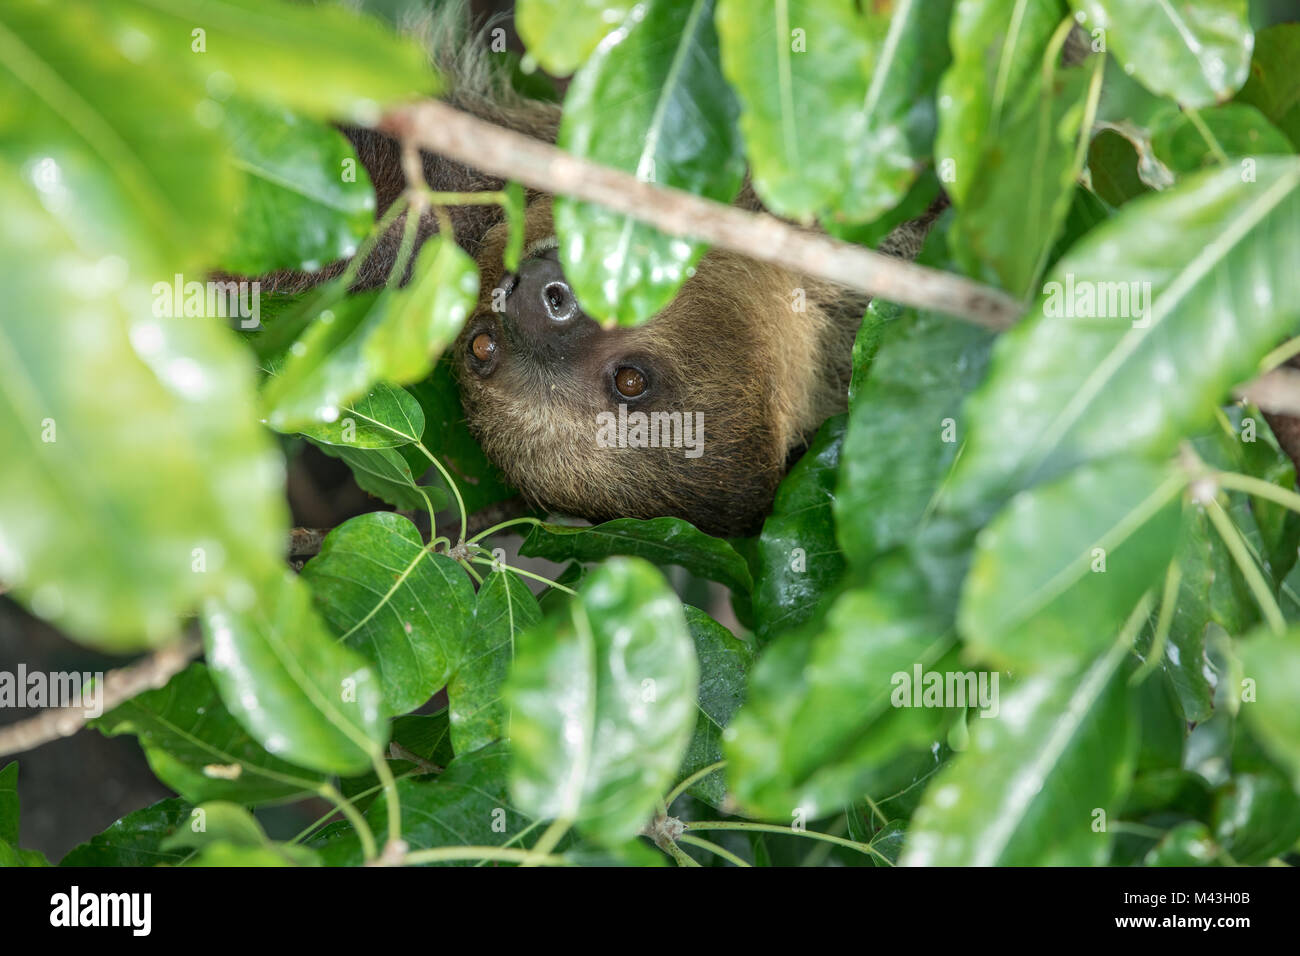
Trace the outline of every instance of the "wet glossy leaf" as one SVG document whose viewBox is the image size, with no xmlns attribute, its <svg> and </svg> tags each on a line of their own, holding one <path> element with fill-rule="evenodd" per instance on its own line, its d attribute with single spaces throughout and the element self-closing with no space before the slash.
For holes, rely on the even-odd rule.
<svg viewBox="0 0 1300 956">
<path fill-rule="evenodd" d="M 389 712 L 399 714 L 418 708 L 446 684 L 464 656 L 474 613 L 474 591 L 467 574 L 450 558 L 427 549 L 416 526 L 407 517 L 389 512 L 371 512 L 346 521 L 327 535 L 319 552 L 301 571 L 318 607 L 336 635 L 373 665 Z"/>
<path fill-rule="evenodd" d="M 219 264 L 230 273 L 255 275 L 279 269 L 319 270 L 335 260 L 350 257 L 374 223 L 375 197 L 368 176 L 349 142 L 336 130 L 281 109 L 262 107 L 239 99 L 225 103 L 225 116 L 237 167 L 245 178 L 244 196 L 237 212 L 233 244 L 223 253 Z"/>
<path fill-rule="evenodd" d="M 1093 830 L 1096 808 L 1114 815 L 1133 769 L 1134 736 L 1120 654 L 1112 651 L 1084 668 L 1026 677 L 1001 695 L 999 717 L 973 721 L 970 749 L 958 755 L 930 785 L 909 832 L 902 865 L 1101 865 L 1109 857 L 1110 834 Z"/>
<path fill-rule="evenodd" d="M 471 624 L 468 629 L 459 666 L 447 687 L 451 721 L 451 737 L 456 753 L 468 753 L 505 737 L 510 717 L 501 696 L 501 690 L 513 661 L 517 634 L 537 624 L 542 615 L 536 599 L 518 576 L 507 571 L 496 571 L 487 576 L 478 591 Z"/>
<path fill-rule="evenodd" d="M 572 153 L 636 175 L 639 179 L 682 189 L 728 204 L 738 194 L 744 174 L 743 152 L 736 123 L 738 105 L 719 68 L 712 0 L 651 0 L 633 7 L 631 15 L 576 74 L 567 94 L 557 145 Z M 601 206 L 561 197 L 555 198 L 554 213 L 564 270 L 585 310 L 597 319 L 634 325 L 650 318 L 671 300 L 705 251 L 705 245 L 666 234 Z"/>
<path fill-rule="evenodd" d="M 556 76 L 566 76 L 583 64 L 604 37 L 622 22 L 634 5 L 633 0 L 520 0 L 516 13 L 516 26 L 530 56 L 534 57 L 546 71 Z"/>
<path fill-rule="evenodd" d="M 64 867 L 150 866 L 182 864 L 192 852 L 184 849 L 163 850 L 160 845 L 178 829 L 190 824 L 192 802 L 182 798 L 170 798 L 131 813 L 116 821 L 104 831 L 73 848 L 57 865 Z"/>
<path fill-rule="evenodd" d="M 1082 23 L 1086 31 L 1104 30 L 1105 43 L 1120 63 L 1150 90 L 1197 108 L 1226 100 L 1246 81 L 1252 46 L 1252 33 L 1247 17 L 1247 0 L 1182 0 L 1176 4 L 1162 0 L 1071 0 L 1071 5 L 1086 16 Z"/>
<path fill-rule="evenodd" d="M 809 448 L 779 486 L 770 516 L 766 519 L 757 546 L 753 603 L 757 638 L 762 641 L 805 622 L 842 576 L 844 563 L 836 537 L 832 508 L 846 422 L 844 416 L 836 416 L 824 425 Z"/>
<path fill-rule="evenodd" d="M 521 636 L 504 698 L 511 709 L 510 735 L 514 752 L 510 789 L 519 807 L 535 817 L 574 819 L 582 832 L 600 844 L 616 845 L 635 835 L 672 782 L 683 757 L 696 718 L 697 666 L 681 604 L 657 570 L 636 559 L 613 559 L 587 577 L 567 609 Z"/>
<path fill-rule="evenodd" d="M 359 448 L 379 448 L 396 447 L 419 441 L 425 430 L 424 412 L 415 397 L 403 389 L 379 383 L 366 395 L 341 408 L 337 419 L 333 422 L 310 425 L 301 430 L 301 434 L 321 443 Z"/>
<path fill-rule="evenodd" d="M 255 601 L 242 606 L 212 600 L 205 605 L 202 617 L 206 655 L 213 681 L 231 713 L 267 751 L 313 769 L 343 773 L 363 771 L 387 739 L 388 727 L 380 683 L 362 658 L 352 650 L 335 642 L 312 607 L 309 589 L 294 575 L 286 571 L 282 577 L 265 582 Z"/>
<path fill-rule="evenodd" d="M 1254 376 L 1259 358 L 1294 328 L 1300 296 L 1300 275 L 1293 267 L 1300 249 L 1300 159 L 1260 157 L 1256 183 L 1242 183 L 1236 170 L 1201 174 L 1165 192 L 1135 200 L 1074 247 L 1054 268 L 1046 293 L 1029 316 L 999 340 L 987 381 L 968 401 L 969 441 L 954 472 L 950 498 L 960 508 L 1001 500 L 1013 490 L 1053 477 L 1083 462 L 1121 453 L 1159 455 L 1171 452 L 1181 436 L 1207 423 L 1230 386 Z"/>
<path fill-rule="evenodd" d="M 534 527 L 520 548 L 520 555 L 546 558 L 556 561 L 575 560 L 585 562 L 596 562 L 612 555 L 624 555 L 640 557 L 659 565 L 676 564 L 698 576 L 716 581 L 741 593 L 747 593 L 752 587 L 750 572 L 743 559 L 727 541 L 704 534 L 682 519 L 665 517 L 648 520 L 618 519 L 590 527 L 577 527 L 543 524 Z"/>
<path fill-rule="evenodd" d="M 1160 581 L 1177 544 L 1184 476 L 1173 468 L 1120 459 L 1098 466 L 1079 469 L 1057 482 L 1043 485 L 1017 496 L 978 537 L 958 616 L 958 625 L 969 647 L 981 658 L 1020 671 L 1091 658 L 1110 642 L 1143 593 Z"/>
<path fill-rule="evenodd" d="M 173 677 L 164 687 L 144 693 L 126 701 L 89 725 L 107 736 L 136 735 L 151 768 L 158 779 L 193 804 L 209 800 L 231 800 L 250 806 L 318 791 L 325 778 L 323 774 L 294 765 L 272 755 L 253 739 L 222 703 L 206 665 L 196 662 Z"/>
</svg>

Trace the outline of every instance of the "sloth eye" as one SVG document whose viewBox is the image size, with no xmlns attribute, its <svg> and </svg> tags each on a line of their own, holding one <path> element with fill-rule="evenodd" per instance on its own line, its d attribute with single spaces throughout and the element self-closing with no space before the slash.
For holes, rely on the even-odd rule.
<svg viewBox="0 0 1300 956">
<path fill-rule="evenodd" d="M 626 398 L 635 398 L 644 393 L 648 384 L 645 375 L 638 369 L 628 366 L 618 368 L 614 376 L 614 383 L 618 392 Z"/>
<path fill-rule="evenodd" d="M 497 346 L 494 338 L 489 332 L 481 332 L 472 339 L 470 347 L 471 352 L 480 362 L 487 362 L 496 354 Z"/>
</svg>

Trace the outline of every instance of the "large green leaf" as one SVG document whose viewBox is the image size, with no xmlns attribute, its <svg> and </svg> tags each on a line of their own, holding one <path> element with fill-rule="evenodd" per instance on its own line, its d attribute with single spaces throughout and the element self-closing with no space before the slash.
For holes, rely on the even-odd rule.
<svg viewBox="0 0 1300 956">
<path fill-rule="evenodd" d="M 728 204 L 736 197 L 744 175 L 743 151 L 736 125 L 737 103 L 719 68 L 712 0 L 651 0 L 635 7 L 627 22 L 578 72 L 566 95 L 558 145 L 572 153 L 634 174 L 641 180 L 679 188 Z M 706 249 L 703 244 L 671 236 L 603 207 L 560 196 L 553 205 L 565 274 L 586 311 L 598 319 L 633 324 L 646 320 L 669 303 Z"/>
<path fill-rule="evenodd" d="M 426 548 L 414 523 L 400 514 L 374 511 L 346 521 L 327 535 L 319 553 L 303 567 L 302 577 L 310 585 L 315 602 L 336 634 L 369 661 L 378 675 L 387 709 L 396 715 L 419 707 L 448 682 L 464 655 L 473 617 L 474 591 L 466 574 L 452 559 Z"/>
<path fill-rule="evenodd" d="M 1184 475 L 1175 468 L 1122 459 L 1079 469 L 1060 480 L 1019 494 L 978 537 L 958 616 L 959 629 L 971 649 L 982 658 L 1021 672 L 1091 658 L 1109 642 L 1145 591 L 1159 581 L 1177 545 Z"/>
<path fill-rule="evenodd" d="M 1231 103 L 1202 112 L 1199 117 L 1209 137 L 1196 125 L 1187 113 L 1170 114 L 1153 130 L 1151 144 L 1155 156 L 1175 173 L 1182 174 L 1198 171 L 1221 162 L 1214 148 L 1216 144 L 1227 157 L 1250 157 L 1269 154 L 1292 154 L 1297 148 L 1254 107 L 1239 103 Z"/>
<path fill-rule="evenodd" d="M 874 786 L 891 761 L 936 739 L 947 713 L 941 708 L 890 707 L 901 674 L 911 679 L 916 666 L 930 671 L 955 643 L 944 615 L 936 610 L 918 573 L 904 561 L 891 561 L 862 586 L 844 592 L 828 610 L 821 626 L 788 632 L 765 649 L 751 675 L 747 701 L 736 716 L 727 738 L 728 778 L 739 804 L 754 814 L 787 822 L 800 811 L 811 820 L 837 809 Z"/>
<path fill-rule="evenodd" d="M 1106 44 L 1126 70 L 1154 92 L 1168 96 L 1186 105 L 1200 107 L 1227 100 L 1245 82 L 1248 72 L 1253 38 L 1247 15 L 1247 0 L 1071 0 L 1071 5 L 1084 16 L 1083 25 L 1088 31 L 1103 30 Z"/>
<path fill-rule="evenodd" d="M 266 750 L 309 768 L 330 772 L 347 773 L 364 771 L 387 739 L 388 727 L 380 683 L 358 653 L 336 642 L 312 607 L 310 591 L 298 577 L 287 571 L 265 582 L 255 599 L 237 603 L 212 600 L 205 603 L 202 617 L 206 655 L 213 680 L 228 709 Z"/>
<path fill-rule="evenodd" d="M 850 0 L 792 0 L 756 5 L 748 0 L 718 0 L 716 18 L 723 71 L 741 100 L 740 127 L 747 145 L 753 184 L 760 197 L 774 212 L 802 219 L 839 206 L 846 188 L 848 159 L 857 152 L 857 134 L 864 125 L 863 106 L 866 100 L 870 51 L 865 25 Z"/>
<path fill-rule="evenodd" d="M 1060 474 L 1084 462 L 1122 453 L 1158 455 L 1170 452 L 1183 434 L 1207 424 L 1228 388 L 1255 375 L 1259 358 L 1296 327 L 1300 312 L 1300 227 L 1300 158 L 1260 157 L 1257 182 L 1243 183 L 1237 169 L 1202 174 L 1162 193 L 1134 200 L 1075 246 L 1055 267 L 1043 297 L 1027 319 L 999 340 L 987 381 L 967 402 L 970 436 L 950 484 L 951 500 L 960 510 L 997 502 L 1017 489 Z"/>
<path fill-rule="evenodd" d="M 590 56 L 602 39 L 624 20 L 634 5 L 634 0 L 520 0 L 516 13 L 516 26 L 530 56 L 534 57 L 550 74 L 563 77 L 573 72 Z"/>
<path fill-rule="evenodd" d="M 684 605 L 686 620 L 693 640 L 700 673 L 698 712 L 694 732 L 680 771 L 680 776 L 684 778 L 723 759 L 723 735 L 743 697 L 747 676 L 756 658 L 752 644 L 738 639 L 726 628 L 702 611 L 689 605 Z M 722 808 L 726 788 L 722 773 L 717 771 L 699 780 L 687 792 L 716 808 Z"/>
<path fill-rule="evenodd" d="M 532 816 L 573 820 L 588 837 L 604 845 L 617 845 L 635 836 L 671 783 L 687 747 L 696 717 L 697 663 L 680 603 L 657 569 L 636 559 L 613 559 L 591 574 L 564 611 L 521 636 L 505 695 L 511 716 L 509 732 L 514 750 L 510 787 L 518 805 Z"/>
<path fill-rule="evenodd" d="M 420 441 L 425 429 L 424 411 L 416 398 L 404 389 L 378 383 L 366 395 L 341 407 L 339 417 L 331 422 L 308 426 L 300 430 L 302 434 L 320 443 L 358 448 L 387 448 L 405 445 Z"/>
<path fill-rule="evenodd" d="M 983 377 L 993 339 L 992 333 L 973 325 L 936 314 L 908 312 L 880 326 L 881 341 L 873 362 L 856 364 L 838 486 L 833 500 L 839 541 L 851 563 L 863 567 L 883 552 L 911 540 L 932 511 L 940 488 L 966 438 L 967 422 L 962 413 L 962 399 Z"/>
<path fill-rule="evenodd" d="M 243 200 L 237 212 L 234 244 L 222 254 L 220 265 L 235 274 L 255 275 L 279 269 L 317 271 L 335 260 L 350 257 L 373 225 L 375 198 L 368 175 L 348 141 L 338 131 L 285 110 L 264 107 L 234 99 L 224 106 L 237 168 L 244 174 L 246 185 Z"/>
<path fill-rule="evenodd" d="M 909 830 L 902 865 L 1101 865 L 1108 859 L 1111 836 L 1097 810 L 1116 815 L 1133 768 L 1135 736 L 1121 663 L 1124 649 L 1118 647 L 1085 667 L 1023 678 L 1001 698 L 998 717 L 975 720 L 969 749 L 956 757 L 931 784 Z"/>
<path fill-rule="evenodd" d="M 538 623 L 542 615 L 535 597 L 517 575 L 503 570 L 489 574 L 478 591 L 473 621 L 467 636 L 460 665 L 447 688 L 450 713 L 452 742 L 457 753 L 467 753 L 505 737 L 510 717 L 501 696 L 502 688 L 514 659 L 516 635 Z"/>
<path fill-rule="evenodd" d="M 164 687 L 132 697 L 89 725 L 107 736 L 135 734 L 154 773 L 165 784 L 193 804 L 208 800 L 229 800 L 252 805 L 318 792 L 326 775 L 291 764 L 267 752 L 233 717 L 218 695 L 206 665 L 196 662 L 173 677 Z"/>
<path fill-rule="evenodd" d="M 761 642 L 809 619 L 843 574 L 844 560 L 837 542 L 832 507 L 846 424 L 844 416 L 836 416 L 824 425 L 809 448 L 779 486 L 770 515 L 765 521 L 756 547 L 753 602 L 756 635 Z"/>
<path fill-rule="evenodd" d="M 1017 107 L 1037 102 L 1043 58 L 1052 35 L 1064 15 L 1061 0 L 1016 0 L 997 4 L 982 0 L 957 0 L 948 31 L 953 61 L 939 82 L 939 110 L 934 155 L 945 188 L 959 208 L 977 182 L 986 151 L 1010 151 L 1000 134 Z M 1032 99 L 1025 97 L 1026 90 L 1035 90 Z"/>
<path fill-rule="evenodd" d="M 1288 771 L 1293 789 L 1300 795 L 1300 633 L 1293 631 L 1284 635 L 1258 634 L 1237 643 L 1237 652 L 1241 661 L 1243 678 L 1252 681 L 1255 699 L 1244 701 L 1241 705 L 1247 725 L 1263 747 L 1279 765 Z"/>
<path fill-rule="evenodd" d="M 697 576 L 716 581 L 742 594 L 747 593 L 752 586 L 750 572 L 742 557 L 727 541 L 707 535 L 682 519 L 663 517 L 652 519 L 617 519 L 591 527 L 576 527 L 548 524 L 535 525 L 520 548 L 520 555 L 546 558 L 556 561 L 575 560 L 594 563 L 612 555 L 626 555 L 640 557 L 659 565 L 672 564 L 679 565 Z"/>
<path fill-rule="evenodd" d="M 90 36 L 127 36 L 123 43 L 137 64 L 142 78 L 150 78 L 156 94 L 161 74 L 174 81 L 185 73 L 219 102 L 233 95 L 282 104 L 322 119 L 345 118 L 361 122 L 374 121 L 379 105 L 435 94 L 439 83 L 429 67 L 427 54 L 413 38 L 402 38 L 376 20 L 339 5 L 303 5 L 281 0 L 113 0 L 91 3 L 81 0 L 76 6 L 97 6 L 112 22 L 104 31 Z"/>
<path fill-rule="evenodd" d="M 64 867 L 86 867 L 179 865 L 193 854 L 185 849 L 162 850 L 162 843 L 180 828 L 190 823 L 192 802 L 182 798 L 170 798 L 131 813 L 116 821 L 104 831 L 73 848 L 57 865 Z"/>
</svg>

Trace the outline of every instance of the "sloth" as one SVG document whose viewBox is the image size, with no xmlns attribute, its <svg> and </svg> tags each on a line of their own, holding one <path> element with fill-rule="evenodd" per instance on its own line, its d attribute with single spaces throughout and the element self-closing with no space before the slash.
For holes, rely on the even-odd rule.
<svg viewBox="0 0 1300 956">
<path fill-rule="evenodd" d="M 502 262 L 509 228 L 496 206 L 472 205 L 448 209 L 457 241 L 473 256 L 481 273 L 481 297 L 450 352 L 468 426 L 488 457 L 535 508 L 599 522 L 615 518 L 681 517 L 710 535 L 746 537 L 759 531 L 781 480 L 827 418 L 845 409 L 853 341 L 869 299 L 821 280 L 722 250 L 707 251 L 671 302 L 643 326 L 606 328 L 583 310 L 566 278 L 553 226 L 551 196 L 530 192 L 525 215 L 525 254 L 516 272 L 507 273 Z M 556 105 L 523 98 L 463 41 L 438 60 L 453 83 L 446 100 L 482 118 L 554 143 L 560 115 Z M 405 183 L 398 144 L 373 130 L 345 128 L 375 187 L 380 210 L 399 197 Z M 426 181 L 437 191 L 500 189 L 503 183 L 460 164 L 427 154 L 422 157 Z M 358 287 L 382 284 L 394 262 L 403 225 L 399 219 L 360 270 Z M 881 251 L 912 257 L 918 251 L 937 204 L 922 219 L 903 225 L 885 240 Z M 437 218 L 428 211 L 416 229 L 419 243 L 437 231 Z M 737 203 L 752 210 L 762 207 L 747 184 Z M 616 423 L 632 422 L 628 440 L 610 441 Z"/>
</svg>

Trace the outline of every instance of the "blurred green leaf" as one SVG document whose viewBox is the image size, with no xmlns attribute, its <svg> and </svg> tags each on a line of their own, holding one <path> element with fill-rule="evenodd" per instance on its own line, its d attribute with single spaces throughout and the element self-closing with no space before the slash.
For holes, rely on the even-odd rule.
<svg viewBox="0 0 1300 956">
<path fill-rule="evenodd" d="M 1280 23 L 1261 30 L 1256 34 L 1249 78 L 1236 97 L 1237 102 L 1253 105 L 1263 113 L 1271 123 L 1287 135 L 1294 147 L 1300 150 L 1300 74 L 1294 66 L 1300 61 L 1300 23 Z"/>
<path fill-rule="evenodd" d="M 1241 662 L 1243 678 L 1251 683 L 1248 688 L 1255 700 L 1243 698 L 1242 709 L 1245 721 L 1254 736 L 1275 761 L 1290 774 L 1292 787 L 1300 795 L 1300 632 L 1293 631 L 1284 635 L 1260 633 L 1236 643 L 1236 649 Z"/>
<path fill-rule="evenodd" d="M 1233 860 L 1240 864 L 1262 864 L 1291 850 L 1300 838 L 1300 797 L 1278 773 L 1248 773 L 1235 775 L 1216 791 L 1213 819 L 1215 835 Z"/>
<path fill-rule="evenodd" d="M 1176 174 L 1192 173 L 1221 162 L 1215 150 L 1215 144 L 1229 157 L 1253 157 L 1266 154 L 1290 154 L 1296 151 L 1292 143 L 1254 107 L 1238 103 L 1231 103 L 1201 112 L 1200 117 L 1209 133 L 1209 140 L 1186 113 L 1172 114 L 1154 129 L 1151 142 L 1155 156 Z"/>
<path fill-rule="evenodd" d="M 303 866 L 320 865 L 316 853 L 307 847 L 272 841 L 249 812 L 236 804 L 218 801 L 205 803 L 191 811 L 190 826 L 180 826 L 160 843 L 160 849 L 195 848 L 198 852 L 187 859 L 185 866 Z"/>
<path fill-rule="evenodd" d="M 567 76 L 584 63 L 604 37 L 622 23 L 634 5 L 634 0 L 519 0 L 515 14 L 516 27 L 529 53 L 550 73 L 556 76 Z"/>
</svg>

